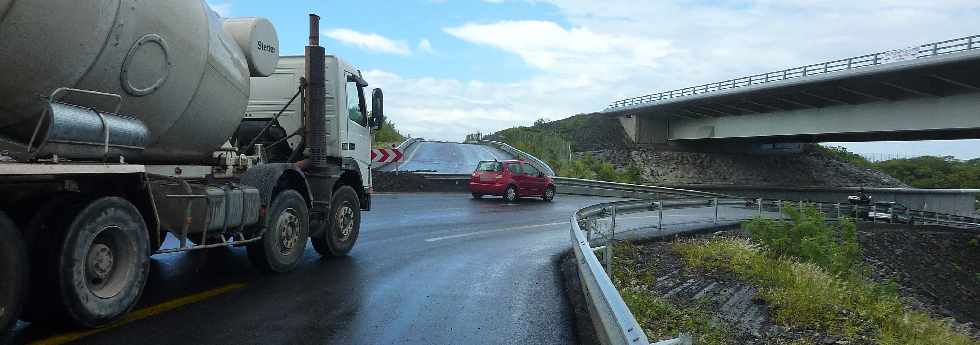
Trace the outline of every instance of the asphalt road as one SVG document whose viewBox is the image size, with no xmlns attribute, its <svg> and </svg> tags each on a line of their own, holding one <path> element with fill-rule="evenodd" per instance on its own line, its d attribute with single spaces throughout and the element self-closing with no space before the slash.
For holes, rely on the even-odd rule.
<svg viewBox="0 0 980 345">
<path fill-rule="evenodd" d="M 498 160 L 513 159 L 511 155 L 496 148 L 484 145 L 437 142 L 420 142 L 410 147 L 406 153 L 402 162 L 389 164 L 379 169 L 379 171 L 415 171 L 431 173 L 456 174 L 468 174 L 473 172 L 480 160 Z"/>
<path fill-rule="evenodd" d="M 282 275 L 266 275 L 253 270 L 242 248 L 153 256 L 151 276 L 135 316 L 143 317 L 94 334 L 76 333 L 80 330 L 48 328 L 21 323 L 12 335 L 15 343 L 42 341 L 58 343 L 75 338 L 81 344 L 562 344 L 576 343 L 573 315 L 562 292 L 562 282 L 554 260 L 569 247 L 569 217 L 577 208 L 614 199 L 560 195 L 553 203 L 532 199 L 512 204 L 489 198 L 474 200 L 467 194 L 448 194 L 403 194 L 375 195 L 374 211 L 364 214 L 360 239 L 348 258 L 321 259 L 310 246 L 297 271 Z M 713 209 L 671 210 L 667 223 L 701 222 L 713 216 Z M 620 223 L 626 229 L 657 221 L 651 214 L 638 214 L 621 218 Z"/>
</svg>

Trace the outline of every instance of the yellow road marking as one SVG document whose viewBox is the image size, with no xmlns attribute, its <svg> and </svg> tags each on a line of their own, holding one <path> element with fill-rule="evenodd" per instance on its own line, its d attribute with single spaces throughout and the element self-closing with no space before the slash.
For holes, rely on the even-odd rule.
<svg viewBox="0 0 980 345">
<path fill-rule="evenodd" d="M 30 343 L 32 345 L 59 345 L 68 343 L 106 331 L 119 327 L 123 325 L 159 314 L 179 308 L 186 305 L 195 303 L 245 287 L 247 285 L 238 283 L 225 286 L 199 293 L 183 297 L 159 304 L 134 311 L 126 315 L 120 320 L 102 328 L 63 334 Z"/>
</svg>

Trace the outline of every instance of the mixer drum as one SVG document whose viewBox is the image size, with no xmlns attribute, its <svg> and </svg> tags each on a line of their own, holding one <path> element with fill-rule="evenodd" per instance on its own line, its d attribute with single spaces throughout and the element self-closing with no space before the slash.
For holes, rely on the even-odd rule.
<svg viewBox="0 0 980 345">
<path fill-rule="evenodd" d="M 126 156 L 128 162 L 202 163 L 233 134 L 242 118 L 249 94 L 250 66 L 238 43 L 222 29 L 222 19 L 201 0 L 142 1 L 138 0 L 0 0 L 0 60 L 0 68 L 4 75 L 0 82 L 0 137 L 27 143 L 46 103 L 39 99 L 62 86 L 117 94 L 123 97 L 120 113 L 134 116 L 149 128 L 148 145 L 144 151 Z M 96 108 L 100 101 L 76 94 L 63 102 Z M 273 29 L 271 39 L 264 39 L 278 46 Z"/>
</svg>

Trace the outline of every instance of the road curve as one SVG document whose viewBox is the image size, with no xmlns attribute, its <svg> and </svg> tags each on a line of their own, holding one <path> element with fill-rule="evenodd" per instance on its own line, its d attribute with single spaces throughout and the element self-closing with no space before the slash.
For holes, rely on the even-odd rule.
<svg viewBox="0 0 980 345">
<path fill-rule="evenodd" d="M 570 247 L 568 220 L 574 211 L 584 206 L 616 199 L 561 195 L 552 203 L 531 199 L 510 205 L 497 198 L 473 199 L 467 194 L 451 193 L 443 194 L 376 194 L 372 211 L 364 214 L 359 241 L 348 258 L 321 259 L 309 246 L 297 271 L 280 275 L 265 275 L 252 268 L 242 247 L 157 256 L 152 259 L 151 275 L 137 313 L 205 292 L 231 288 L 226 292 L 92 334 L 81 334 L 78 344 L 549 344 L 577 343 L 573 315 L 562 291 L 562 282 L 554 260 Z M 14 344 L 50 340 L 79 330 L 49 328 L 21 323 L 12 335 Z M 672 210 L 664 222 L 681 223 L 712 218 L 714 209 Z M 624 229 L 657 222 L 649 213 L 621 217 L 620 226 Z"/>
<path fill-rule="evenodd" d="M 423 141 L 411 146 L 400 163 L 392 163 L 378 169 L 380 171 L 413 171 L 444 174 L 471 174 L 480 160 L 498 160 L 513 159 L 511 155 L 496 148 L 484 145 L 441 142 L 431 142 Z"/>
</svg>

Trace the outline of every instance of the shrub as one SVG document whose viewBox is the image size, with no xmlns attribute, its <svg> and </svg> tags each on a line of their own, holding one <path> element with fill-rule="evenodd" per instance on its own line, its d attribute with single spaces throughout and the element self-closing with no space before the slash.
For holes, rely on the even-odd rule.
<svg viewBox="0 0 980 345">
<path fill-rule="evenodd" d="M 764 245 L 773 257 L 792 256 L 817 265 L 835 274 L 841 274 L 855 271 L 861 259 L 861 254 L 855 223 L 846 219 L 834 224 L 827 224 L 824 215 L 813 206 L 805 206 L 802 211 L 791 207 L 782 208 L 790 220 L 774 220 L 762 218 L 753 219 L 743 225 L 755 241 Z"/>
</svg>

